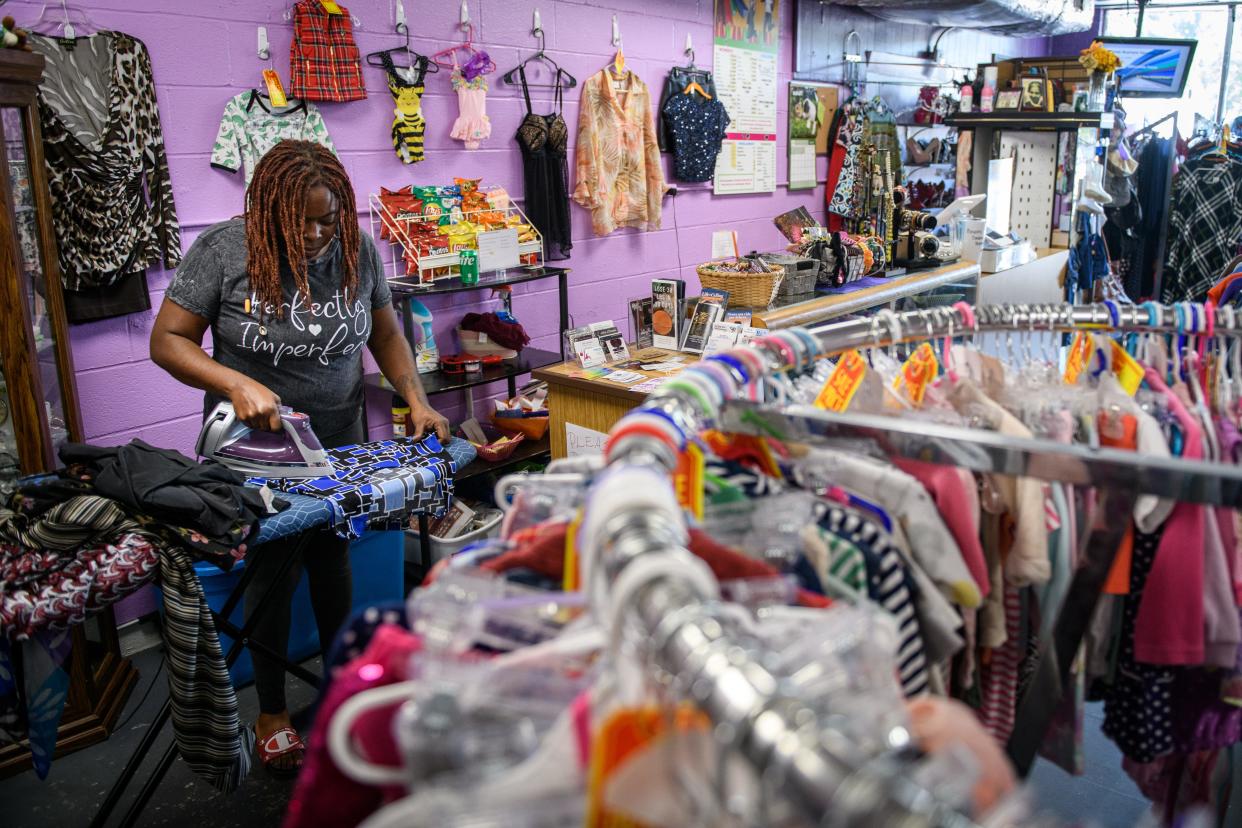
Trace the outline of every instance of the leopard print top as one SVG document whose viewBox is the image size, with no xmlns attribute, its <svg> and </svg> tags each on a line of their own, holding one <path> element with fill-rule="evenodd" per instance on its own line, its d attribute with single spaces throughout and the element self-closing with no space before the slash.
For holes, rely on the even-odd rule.
<svg viewBox="0 0 1242 828">
<path fill-rule="evenodd" d="M 75 40 L 68 48 L 58 39 L 32 34 L 29 41 L 47 60 L 38 98 L 62 279 L 67 290 L 112 286 L 123 277 L 163 261 L 166 267 L 175 267 L 181 260 L 180 235 L 148 51 L 142 42 L 126 34 L 108 31 Z"/>
</svg>

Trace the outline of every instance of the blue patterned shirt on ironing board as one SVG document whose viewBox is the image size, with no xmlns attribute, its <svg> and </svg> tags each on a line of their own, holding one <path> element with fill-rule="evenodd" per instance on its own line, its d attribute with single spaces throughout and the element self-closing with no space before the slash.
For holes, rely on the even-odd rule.
<svg viewBox="0 0 1242 828">
<path fill-rule="evenodd" d="M 444 448 L 435 435 L 428 435 L 418 442 L 402 439 L 385 440 L 332 449 L 328 453 L 336 470 L 332 476 L 309 479 L 272 479 L 252 478 L 249 482 L 259 484 L 266 482 L 273 489 L 293 494 L 306 495 L 324 501 L 332 511 L 329 523 L 342 537 L 353 538 L 361 536 L 368 528 L 400 528 L 410 514 L 424 512 L 434 516 L 442 515 L 451 503 L 453 480 L 457 467 L 453 451 Z"/>
</svg>

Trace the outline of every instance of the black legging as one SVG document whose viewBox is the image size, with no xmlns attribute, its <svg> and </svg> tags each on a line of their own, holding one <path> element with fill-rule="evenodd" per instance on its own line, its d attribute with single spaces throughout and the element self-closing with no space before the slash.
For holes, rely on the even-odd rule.
<svg viewBox="0 0 1242 828">
<path fill-rule="evenodd" d="M 262 617 L 253 630 L 251 638 L 279 653 L 287 653 L 290 632 L 292 599 L 303 571 L 308 575 L 311 603 L 318 629 L 321 649 L 326 651 L 348 616 L 353 601 L 348 540 L 338 537 L 333 530 L 320 530 L 307 539 L 302 552 L 268 602 Z M 257 569 L 245 593 L 247 617 L 254 612 L 259 599 L 264 595 L 290 551 L 302 538 L 294 536 L 262 545 L 246 559 L 246 565 Z M 251 652 L 260 711 L 265 714 L 277 714 L 287 710 L 285 690 L 285 670 L 282 663 L 251 648 Z M 320 437 L 324 447 L 331 448 L 362 442 L 366 437 L 361 419 L 341 433 Z"/>
</svg>

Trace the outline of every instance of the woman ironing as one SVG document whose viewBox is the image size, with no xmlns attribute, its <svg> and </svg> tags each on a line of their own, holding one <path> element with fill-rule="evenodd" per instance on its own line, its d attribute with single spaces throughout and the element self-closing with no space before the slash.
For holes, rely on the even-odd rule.
<svg viewBox="0 0 1242 828">
<path fill-rule="evenodd" d="M 340 161 L 326 148 L 304 141 L 282 141 L 260 160 L 247 191 L 244 217 L 214 224 L 195 240 L 167 291 L 151 335 L 151 358 L 179 381 L 206 391 L 205 412 L 224 399 L 232 402 L 238 417 L 253 429 L 280 430 L 279 406 L 285 405 L 305 413 L 325 449 L 364 442 L 362 348 L 367 346 L 384 374 L 411 406 L 410 432 L 416 439 L 433 432 L 448 440 L 448 422 L 429 405 L 418 378 L 414 358 L 398 324 L 377 249 L 369 237 L 359 232 L 353 189 Z M 278 653 L 287 652 L 292 595 L 305 568 L 321 644 L 326 650 L 351 608 L 351 585 L 347 541 L 324 531 L 283 581 L 252 637 Z M 299 770 L 305 750 L 292 725 L 285 698 L 285 672 L 281 663 L 252 650 L 260 712 L 255 725 L 259 755 L 268 770 L 289 776 Z M 247 563 L 260 569 L 246 593 L 248 614 L 278 574 L 283 555 L 266 547 Z M 203 349 L 203 336 L 211 328 L 214 357 Z"/>
</svg>

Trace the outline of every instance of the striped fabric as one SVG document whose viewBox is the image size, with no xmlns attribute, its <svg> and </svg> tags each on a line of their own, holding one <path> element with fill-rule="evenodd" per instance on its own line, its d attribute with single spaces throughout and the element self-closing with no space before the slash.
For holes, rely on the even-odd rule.
<svg viewBox="0 0 1242 828">
<path fill-rule="evenodd" d="M 980 691 L 982 702 L 978 714 L 983 725 L 999 743 L 1006 744 L 1014 726 L 1020 664 L 1025 652 L 1025 646 L 1020 635 L 1021 603 L 1018 587 L 1007 585 L 1004 590 L 1003 600 L 1006 632 L 1006 640 L 1004 644 L 990 651 L 990 658 L 983 666 L 981 673 Z"/>
<path fill-rule="evenodd" d="M 160 581 L 164 603 L 164 635 L 175 740 L 182 757 L 189 767 L 220 791 L 232 792 L 249 772 L 254 736 L 249 727 L 241 727 L 237 700 L 206 599 L 188 554 L 179 546 L 167 545 L 160 559 Z"/>
<path fill-rule="evenodd" d="M 869 597 L 895 617 L 899 629 L 898 672 L 903 690 L 908 698 L 928 692 L 928 664 L 903 561 L 890 536 L 877 524 L 857 514 L 838 507 L 831 507 L 820 521 L 821 528 L 853 544 L 864 556 L 866 568 L 866 586 Z"/>
<path fill-rule="evenodd" d="M 829 552 L 829 560 L 828 573 L 853 589 L 860 592 L 866 589 L 866 560 L 864 554 L 852 543 L 838 536 L 826 533 L 822 536 Z"/>
<path fill-rule="evenodd" d="M 165 633 L 175 742 L 188 765 L 221 792 L 235 789 L 248 772 L 253 738 L 249 729 L 241 727 L 236 696 L 223 658 L 214 623 L 187 550 L 145 529 L 113 500 L 94 495 L 74 496 L 36 514 L 36 497 L 17 490 L 9 504 L 22 510 L 0 509 L 0 618 L 12 622 L 0 624 L 0 635 L 15 636 L 22 618 L 27 635 L 36 627 L 51 628 L 70 611 L 79 613 L 73 620 L 81 621 L 85 611 L 99 608 L 115 590 L 131 591 L 155 573 L 147 558 L 155 547 L 165 612 Z M 112 554 L 106 569 L 101 568 L 100 548 Z M 28 607 L 10 603 L 27 598 L 34 602 Z M 128 543 L 134 537 L 146 543 Z"/>
</svg>

